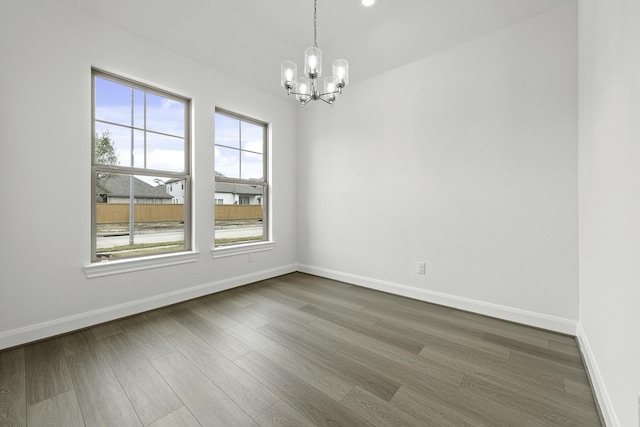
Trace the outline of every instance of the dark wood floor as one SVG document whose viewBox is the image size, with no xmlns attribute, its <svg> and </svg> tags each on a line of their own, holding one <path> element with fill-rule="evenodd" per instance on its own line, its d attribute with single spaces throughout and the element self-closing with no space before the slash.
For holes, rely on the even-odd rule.
<svg viewBox="0 0 640 427">
<path fill-rule="evenodd" d="M 0 352 L 0 426 L 219 426 L 474 426 L 601 426 L 585 370 L 574 338 L 378 292 L 299 273 L 294 273 L 40 342 Z"/>
</svg>

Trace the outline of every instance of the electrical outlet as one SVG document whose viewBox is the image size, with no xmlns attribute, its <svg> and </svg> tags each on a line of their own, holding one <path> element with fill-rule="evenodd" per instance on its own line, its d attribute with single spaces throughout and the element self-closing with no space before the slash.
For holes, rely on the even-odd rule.
<svg viewBox="0 0 640 427">
<path fill-rule="evenodd" d="M 420 274 L 425 274 L 426 270 L 426 266 L 425 262 L 417 262 L 417 273 Z"/>
<path fill-rule="evenodd" d="M 248 262 L 253 262 L 253 253 L 249 253 L 248 256 Z"/>
</svg>

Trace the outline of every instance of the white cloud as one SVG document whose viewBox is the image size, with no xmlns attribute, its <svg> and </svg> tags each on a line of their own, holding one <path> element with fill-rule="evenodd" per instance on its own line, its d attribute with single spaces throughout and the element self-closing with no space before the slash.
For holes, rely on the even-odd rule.
<svg viewBox="0 0 640 427">
<path fill-rule="evenodd" d="M 263 151 L 263 142 L 260 140 L 253 140 L 248 142 L 244 145 L 244 149 L 247 150 L 258 153 L 262 153 Z M 247 153 L 247 155 L 255 158 L 259 158 L 263 157 L 261 155 L 257 155 L 253 153 Z"/>
<path fill-rule="evenodd" d="M 184 170 L 184 154 L 182 151 L 158 149 L 155 149 L 148 153 L 147 162 L 147 168 L 152 169 L 156 169 L 180 172 Z"/>
<path fill-rule="evenodd" d="M 173 107 L 179 107 L 180 111 L 183 111 L 183 103 L 170 99 L 166 98 L 163 98 L 161 102 L 161 106 L 163 110 L 169 109 Z"/>
<path fill-rule="evenodd" d="M 224 155 L 222 150 L 215 146 L 215 171 L 220 173 L 228 177 L 238 177 L 238 164 L 239 160 L 237 155 Z M 228 153 L 233 151 L 226 149 L 223 151 Z"/>
</svg>

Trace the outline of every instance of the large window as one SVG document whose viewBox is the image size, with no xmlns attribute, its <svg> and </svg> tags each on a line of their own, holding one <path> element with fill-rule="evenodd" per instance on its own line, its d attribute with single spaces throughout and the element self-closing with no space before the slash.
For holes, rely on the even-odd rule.
<svg viewBox="0 0 640 427">
<path fill-rule="evenodd" d="M 93 233 L 92 244 L 92 262 L 187 250 L 191 250 L 190 221 L 190 185 L 189 100 L 150 87 L 94 70 L 92 74 L 93 86 L 92 155 L 92 185 L 93 191 L 92 214 Z"/>
<path fill-rule="evenodd" d="M 267 229 L 268 195 L 267 166 L 267 124 L 217 108 L 215 118 L 215 246 L 231 245 L 268 240 Z"/>
</svg>

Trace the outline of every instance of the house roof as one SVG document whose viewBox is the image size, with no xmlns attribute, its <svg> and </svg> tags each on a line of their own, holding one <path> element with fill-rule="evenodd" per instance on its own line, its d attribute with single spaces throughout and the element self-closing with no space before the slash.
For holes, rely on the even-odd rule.
<svg viewBox="0 0 640 427">
<path fill-rule="evenodd" d="M 130 197 L 130 176 L 113 174 L 100 186 L 108 196 L 115 197 Z M 135 197 L 139 197 L 165 199 L 170 199 L 174 197 L 166 192 L 166 185 L 153 186 L 135 177 L 134 178 L 134 191 Z"/>
<path fill-rule="evenodd" d="M 127 175 L 118 175 L 114 174 L 106 181 L 102 187 L 107 195 L 113 197 L 129 197 L 130 179 Z M 255 185 L 238 183 L 222 182 L 215 182 L 215 191 L 218 193 L 225 193 L 249 195 L 263 195 L 263 187 L 260 185 Z M 159 185 L 155 187 L 139 179 L 134 177 L 134 189 L 135 197 L 139 197 L 169 199 L 174 196 L 166 192 L 166 185 Z M 171 179 L 166 183 L 178 182 L 182 181 L 182 179 Z"/>
<path fill-rule="evenodd" d="M 215 182 L 215 189 L 216 193 L 229 193 L 238 194 L 255 195 L 259 195 L 263 194 L 263 187 L 260 185 L 254 185 L 237 183 L 221 182 Z"/>
</svg>

